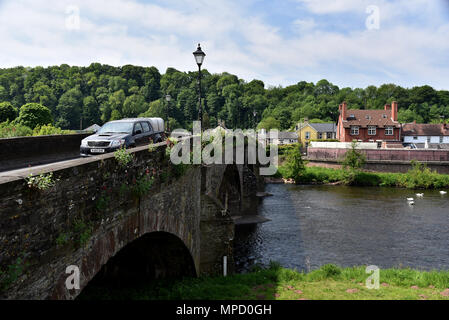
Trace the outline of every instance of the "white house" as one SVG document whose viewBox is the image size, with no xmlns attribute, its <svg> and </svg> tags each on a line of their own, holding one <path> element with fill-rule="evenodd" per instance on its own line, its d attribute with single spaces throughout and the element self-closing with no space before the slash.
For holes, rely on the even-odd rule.
<svg viewBox="0 0 449 320">
<path fill-rule="evenodd" d="M 449 147 L 449 128 L 448 124 L 419 124 L 415 123 L 408 123 L 402 125 L 402 137 L 404 143 L 411 143 L 415 144 L 419 148 L 444 148 Z"/>
<path fill-rule="evenodd" d="M 273 144 L 278 145 L 280 145 L 298 143 L 298 134 L 295 132 L 280 132 L 282 131 L 273 132 L 269 131 L 268 133 L 263 129 L 259 131 L 258 136 L 258 140 L 265 145 Z"/>
</svg>

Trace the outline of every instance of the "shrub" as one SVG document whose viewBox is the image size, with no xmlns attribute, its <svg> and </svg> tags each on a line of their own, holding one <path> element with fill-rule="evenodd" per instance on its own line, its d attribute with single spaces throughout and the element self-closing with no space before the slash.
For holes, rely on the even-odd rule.
<svg viewBox="0 0 449 320">
<path fill-rule="evenodd" d="M 33 136 L 53 135 L 73 134 L 76 132 L 72 130 L 62 130 L 61 128 L 52 126 L 53 125 L 44 125 L 42 126 L 38 126 L 34 128 L 33 132 Z"/>
<path fill-rule="evenodd" d="M 34 175 L 30 174 L 29 177 L 25 178 L 27 182 L 29 188 L 41 190 L 45 190 L 55 185 L 55 181 L 53 178 L 53 172 L 46 174 L 41 174 L 37 176 L 32 176 Z"/>
<path fill-rule="evenodd" d="M 351 145 L 351 149 L 346 152 L 345 157 L 342 163 L 343 167 L 347 169 L 357 170 L 362 168 L 366 161 L 366 157 L 363 153 L 356 149 L 357 145 L 357 141 L 353 141 Z"/>
<path fill-rule="evenodd" d="M 31 136 L 33 133 L 32 129 L 26 126 L 19 124 L 12 123 L 8 121 L 1 123 L 0 124 L 0 138 L 10 138 L 24 136 Z"/>
<path fill-rule="evenodd" d="M 131 154 L 127 151 L 125 147 L 122 147 L 114 153 L 114 157 L 121 167 L 127 167 L 129 163 L 133 160 L 133 154 Z"/>
<path fill-rule="evenodd" d="M 30 103 L 23 105 L 20 109 L 20 114 L 19 112 L 18 122 L 33 129 L 37 126 L 52 124 L 53 121 L 50 109 L 40 104 L 36 103 Z"/>
<path fill-rule="evenodd" d="M 9 102 L 4 102 L 0 103 L 0 123 L 7 121 L 13 121 L 17 116 L 17 109 Z"/>
<path fill-rule="evenodd" d="M 305 170 L 305 166 L 301 153 L 301 145 L 302 144 L 296 143 L 292 150 L 288 151 L 286 161 L 285 169 L 286 178 L 290 178 L 294 180 L 296 181 L 294 182 L 299 182 Z"/>
</svg>

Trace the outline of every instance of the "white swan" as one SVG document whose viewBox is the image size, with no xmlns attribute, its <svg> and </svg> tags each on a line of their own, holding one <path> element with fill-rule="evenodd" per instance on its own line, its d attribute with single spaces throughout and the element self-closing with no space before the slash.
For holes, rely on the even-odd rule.
<svg viewBox="0 0 449 320">
<path fill-rule="evenodd" d="M 408 204 L 410 205 L 414 205 L 415 204 L 414 201 L 409 201 Z"/>
<path fill-rule="evenodd" d="M 416 196 L 419 197 L 423 197 L 424 195 L 424 193 L 417 193 Z"/>
<path fill-rule="evenodd" d="M 413 201 L 415 199 L 413 198 L 407 198 L 407 201 Z"/>
<path fill-rule="evenodd" d="M 440 194 L 444 195 L 448 193 L 445 191 L 440 191 Z"/>
</svg>

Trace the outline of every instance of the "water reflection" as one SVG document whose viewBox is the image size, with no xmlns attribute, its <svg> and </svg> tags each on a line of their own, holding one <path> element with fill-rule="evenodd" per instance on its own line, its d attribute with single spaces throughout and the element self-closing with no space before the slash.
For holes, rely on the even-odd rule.
<svg viewBox="0 0 449 320">
<path fill-rule="evenodd" d="M 413 190 L 385 188 L 366 188 L 335 186 L 307 186 L 275 185 L 267 185 L 266 191 L 272 193 L 273 197 L 265 198 L 259 208 L 260 214 L 270 219 L 270 222 L 251 227 L 237 227 L 235 245 L 236 269 L 241 272 L 247 270 L 253 263 L 268 264 L 270 260 L 278 261 L 285 267 L 301 270 L 315 269 L 326 263 L 334 263 L 342 266 L 365 265 L 373 264 L 383 268 L 390 267 L 406 266 L 424 270 L 437 269 L 449 269 L 449 221 L 449 196 L 441 196 L 438 191 L 424 191 L 424 198 L 417 198 Z M 415 198 L 415 205 L 411 206 L 406 200 L 407 196 Z"/>
</svg>

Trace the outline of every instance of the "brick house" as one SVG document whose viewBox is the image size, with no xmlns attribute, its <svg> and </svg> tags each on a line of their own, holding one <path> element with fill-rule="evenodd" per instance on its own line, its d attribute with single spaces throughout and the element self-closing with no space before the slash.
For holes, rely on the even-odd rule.
<svg viewBox="0 0 449 320">
<path fill-rule="evenodd" d="M 341 142 L 350 142 L 354 140 L 365 142 L 378 142 L 379 147 L 387 143 L 401 142 L 401 124 L 397 121 L 398 105 L 394 100 L 391 105 L 385 105 L 383 110 L 374 109 L 366 110 L 347 109 L 346 101 L 339 105 L 339 111 L 340 113 L 337 126 L 337 139 Z"/>
</svg>

